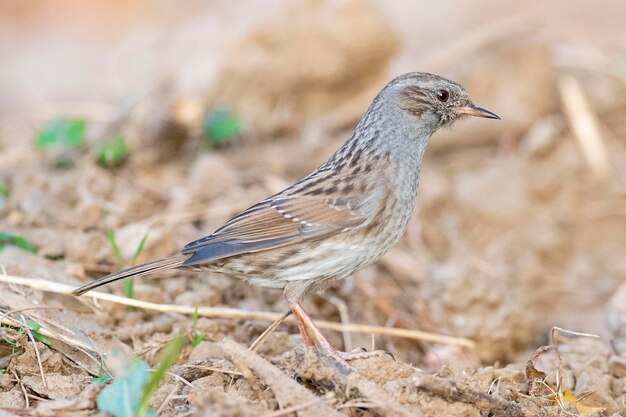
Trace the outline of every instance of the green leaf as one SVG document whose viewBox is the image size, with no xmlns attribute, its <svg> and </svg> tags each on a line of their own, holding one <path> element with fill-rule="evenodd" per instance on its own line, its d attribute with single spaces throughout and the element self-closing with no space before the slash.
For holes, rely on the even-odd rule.
<svg viewBox="0 0 626 417">
<path fill-rule="evenodd" d="M 37 247 L 21 236 L 3 232 L 0 232 L 0 252 L 4 247 L 6 245 L 11 245 L 15 246 L 32 253 L 37 253 L 38 249 Z"/>
<path fill-rule="evenodd" d="M 242 131 L 240 120 L 227 108 L 221 107 L 212 110 L 208 112 L 205 118 L 204 129 L 205 127 L 205 142 L 210 146 L 221 145 L 240 135 Z"/>
<path fill-rule="evenodd" d="M 107 228 L 106 231 L 106 235 L 112 250 L 117 266 L 120 267 L 124 264 L 120 249 L 116 241 L 114 233 L 112 230 Z M 124 292 L 127 298 L 134 298 L 134 280 L 124 281 Z M 127 306 L 127 311 L 134 311 L 134 306 Z"/>
<path fill-rule="evenodd" d="M 8 344 L 12 346 L 12 347 L 16 347 L 17 345 L 18 344 L 14 341 L 6 337 L 3 337 L 3 341 Z"/>
<path fill-rule="evenodd" d="M 110 375 L 104 373 L 104 361 L 102 355 L 100 358 L 100 365 L 99 370 L 98 377 L 95 377 L 91 378 L 91 382 L 96 382 L 100 384 L 104 384 L 106 382 L 111 378 Z"/>
<path fill-rule="evenodd" d="M 113 230 L 107 228 L 106 231 L 107 240 L 108 240 L 110 245 L 117 265 L 120 266 L 123 264 L 123 260 L 121 254 L 118 244 L 116 243 L 115 236 Z"/>
<path fill-rule="evenodd" d="M 149 407 L 149 400 L 156 391 L 160 383 L 165 377 L 169 369 L 178 359 L 184 340 L 182 335 L 178 335 L 162 352 L 157 369 L 149 376 L 148 371 L 148 365 L 143 361 L 134 358 L 128 367 L 122 368 L 128 370 L 124 375 L 116 375 L 115 380 L 101 391 L 97 399 L 97 406 L 99 410 L 104 411 L 116 417 L 156 417 L 156 411 Z M 102 379 L 102 361 L 100 375 Z"/>
<path fill-rule="evenodd" d="M 205 334 L 204 332 L 197 332 L 192 335 L 192 347 L 196 347 L 204 340 Z"/>
<path fill-rule="evenodd" d="M 129 149 L 123 136 L 117 136 L 105 142 L 98 151 L 96 159 L 97 164 L 105 168 L 111 168 L 118 167 L 124 164 L 129 155 Z"/>
<path fill-rule="evenodd" d="M 26 325 L 30 328 L 34 339 L 48 346 L 52 345 L 51 344 L 50 340 L 45 336 L 37 331 L 41 328 L 40 324 L 28 318 L 24 317 L 24 321 Z"/>
<path fill-rule="evenodd" d="M 30 319 L 25 317 L 24 320 L 27 326 L 33 331 L 37 331 L 41 328 L 40 324 Z"/>
<path fill-rule="evenodd" d="M 152 374 L 148 382 L 144 386 L 139 407 L 137 412 L 136 417 L 142 417 L 149 416 L 151 411 L 148 404 L 149 400 L 157 389 L 161 381 L 166 375 L 171 366 L 176 363 L 183 345 L 184 339 L 182 334 L 179 334 L 175 339 L 166 346 L 160 356 L 159 363 L 156 369 Z"/>
<path fill-rule="evenodd" d="M 100 384 L 103 384 L 112 378 L 107 374 L 102 374 L 97 377 L 93 377 L 89 380 L 92 382 L 96 382 Z"/>
<path fill-rule="evenodd" d="M 132 265 L 134 266 L 136 263 L 137 259 L 143 250 L 144 247 L 148 237 L 150 230 L 148 229 L 143 236 L 137 248 L 136 249 L 132 259 Z"/>
<path fill-rule="evenodd" d="M 38 341 L 45 344 L 45 345 L 50 346 L 51 344 L 50 340 L 45 336 L 39 333 L 40 332 L 33 331 L 33 337 Z"/>
<path fill-rule="evenodd" d="M 99 410 L 104 411 L 116 417 L 134 417 L 138 415 L 139 407 L 142 400 L 141 394 L 144 386 L 147 382 L 149 378 L 147 363 L 137 359 L 134 359 L 128 368 L 128 372 L 124 375 L 118 375 L 112 383 L 106 387 L 102 389 L 97 399 L 97 406 Z"/>
<path fill-rule="evenodd" d="M 35 140 L 35 144 L 38 148 L 43 149 L 55 146 L 55 147 L 75 149 L 81 147 L 84 143 L 86 126 L 87 126 L 86 120 L 79 118 L 70 118 L 60 117 L 46 124 L 38 134 Z"/>
<path fill-rule="evenodd" d="M 124 282 L 124 293 L 127 298 L 134 299 L 134 280 L 131 279 Z M 127 310 L 130 311 L 134 311 L 134 307 L 132 306 L 127 306 Z"/>
<path fill-rule="evenodd" d="M 197 304 L 194 308 L 193 322 L 192 335 L 192 347 L 194 348 L 199 345 L 202 340 L 203 340 L 205 336 L 205 332 L 198 332 L 197 330 L 198 312 L 198 307 Z"/>
<path fill-rule="evenodd" d="M 8 185 L 4 180 L 0 179 L 0 208 L 2 208 L 10 195 L 10 189 Z"/>
<path fill-rule="evenodd" d="M 138 257 L 142 252 L 148 237 L 149 229 L 148 229 L 142 238 L 133 255 L 132 261 L 132 265 L 135 265 Z M 134 280 L 129 280 L 124 283 L 124 292 L 126 297 L 133 299 L 134 297 Z M 127 306 L 128 311 L 133 311 L 136 309 L 132 306 Z"/>
</svg>

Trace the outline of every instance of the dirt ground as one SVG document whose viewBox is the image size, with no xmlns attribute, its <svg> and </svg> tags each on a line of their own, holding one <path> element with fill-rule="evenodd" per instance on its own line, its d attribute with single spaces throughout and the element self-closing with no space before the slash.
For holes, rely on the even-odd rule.
<svg viewBox="0 0 626 417">
<path fill-rule="evenodd" d="M 137 357 L 156 368 L 161 351 L 181 332 L 186 336 L 180 356 L 149 401 L 159 416 L 626 416 L 626 36 L 619 16 L 626 12 L 623 5 L 607 1 L 590 11 L 583 2 L 555 2 L 538 13 L 518 14 L 512 1 L 492 8 L 484 1 L 470 11 L 465 2 L 445 1 L 429 10 L 435 21 L 419 17 L 410 2 L 270 2 L 267 8 L 246 0 L 246 15 L 227 1 L 209 6 L 194 2 L 173 13 L 138 1 L 129 6 L 116 2 L 77 6 L 61 17 L 53 5 L 7 8 L 2 15 L 0 93 L 0 179 L 9 191 L 0 194 L 0 232 L 22 236 L 39 249 L 34 253 L 9 243 L 0 252 L 0 416 L 101 416 L 95 400 L 106 385 L 92 379 L 105 373 L 124 374 L 124 358 Z M 432 138 L 421 174 L 417 208 L 405 237 L 382 260 L 322 294 L 312 294 L 303 302 L 334 346 L 347 351 L 362 347 L 390 353 L 342 364 L 305 347 L 293 321 L 282 322 L 255 351 L 247 349 L 287 307 L 280 292 L 248 286 L 226 276 L 208 273 L 168 272 L 135 280 L 133 298 L 150 303 L 133 310 L 119 300 L 67 295 L 69 289 L 129 264 L 143 236 L 148 235 L 136 263 L 172 254 L 189 241 L 207 234 L 241 210 L 294 182 L 315 168 L 345 140 L 377 91 L 393 76 L 409 70 L 428 70 L 453 78 L 466 87 L 475 102 L 501 115 L 502 122 L 464 121 Z M 86 145 L 80 149 L 37 149 L 33 138 L 52 120 L 60 116 L 86 119 Z M 208 147 L 205 142 L 205 113 L 225 104 L 241 123 L 243 132 L 224 144 Z M 131 152 L 121 167 L 102 168 L 95 158 L 99 143 L 115 134 L 125 136 Z M 432 34 L 444 20 L 455 27 L 441 39 Z M 113 230 L 122 260 L 116 258 L 106 231 Z M 123 297 L 123 284 L 115 284 L 100 291 Z M 329 322 L 353 325 L 350 331 L 331 330 Z M 194 321 L 193 306 L 222 308 L 201 310 Z M 405 330 L 403 335 L 384 333 L 390 328 Z M 357 323 L 377 327 L 359 331 Z"/>
</svg>

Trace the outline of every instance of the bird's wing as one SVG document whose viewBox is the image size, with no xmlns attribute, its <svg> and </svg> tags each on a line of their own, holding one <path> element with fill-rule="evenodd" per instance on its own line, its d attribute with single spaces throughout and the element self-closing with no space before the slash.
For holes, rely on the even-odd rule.
<svg viewBox="0 0 626 417">
<path fill-rule="evenodd" d="M 365 204 L 374 197 L 370 194 L 366 197 L 334 197 L 318 195 L 298 195 L 276 196 L 255 205 L 235 217 L 211 235 L 190 243 L 181 250 L 182 254 L 192 254 L 182 266 L 192 266 L 235 255 L 266 250 L 302 241 L 321 238 L 353 229 L 367 223 L 370 204 Z"/>
</svg>

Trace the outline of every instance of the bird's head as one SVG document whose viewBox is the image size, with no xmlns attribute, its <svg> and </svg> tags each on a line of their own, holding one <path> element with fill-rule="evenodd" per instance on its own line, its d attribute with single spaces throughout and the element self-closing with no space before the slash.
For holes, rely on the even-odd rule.
<svg viewBox="0 0 626 417">
<path fill-rule="evenodd" d="M 393 96 L 394 100 L 389 100 L 416 121 L 421 128 L 429 130 L 433 132 L 442 127 L 447 126 L 466 116 L 472 116 L 496 119 L 501 119 L 497 115 L 472 103 L 465 89 L 457 83 L 433 74 L 413 72 L 403 75 L 391 81 L 383 91 Z"/>
</svg>

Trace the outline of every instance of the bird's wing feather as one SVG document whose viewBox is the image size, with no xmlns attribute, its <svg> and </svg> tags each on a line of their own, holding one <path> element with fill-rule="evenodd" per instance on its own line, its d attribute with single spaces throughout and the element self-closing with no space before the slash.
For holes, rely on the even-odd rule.
<svg viewBox="0 0 626 417">
<path fill-rule="evenodd" d="M 369 217 L 359 208 L 369 206 L 363 204 L 363 198 L 356 197 L 346 198 L 323 196 L 292 195 L 292 196 L 275 196 L 250 208 L 231 220 L 211 235 L 190 243 L 183 248 L 182 254 L 193 254 L 185 262 L 183 266 L 192 266 L 235 255 L 266 250 L 312 239 L 317 239 L 352 229 L 365 223 Z"/>
</svg>

